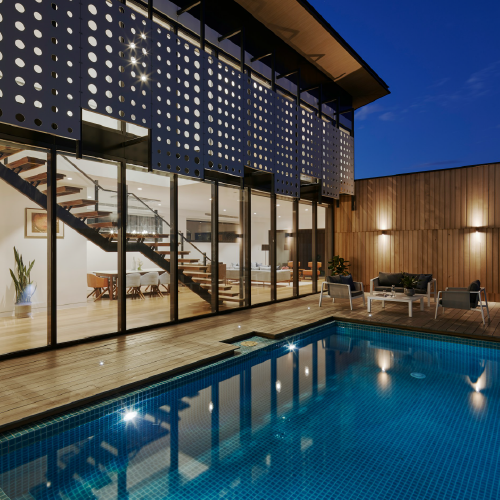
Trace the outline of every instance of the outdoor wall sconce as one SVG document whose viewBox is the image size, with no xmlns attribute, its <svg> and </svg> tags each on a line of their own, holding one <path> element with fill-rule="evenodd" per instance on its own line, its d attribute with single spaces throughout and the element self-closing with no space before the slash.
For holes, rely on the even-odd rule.
<svg viewBox="0 0 500 500">
<path fill-rule="evenodd" d="M 388 235 L 387 231 L 385 230 L 383 230 L 382 233 L 383 236 Z"/>
</svg>

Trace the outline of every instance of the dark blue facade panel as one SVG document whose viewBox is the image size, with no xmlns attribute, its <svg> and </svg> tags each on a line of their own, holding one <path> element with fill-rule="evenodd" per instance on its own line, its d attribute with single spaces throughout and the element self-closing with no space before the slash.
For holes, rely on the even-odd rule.
<svg viewBox="0 0 500 500">
<path fill-rule="evenodd" d="M 250 167 L 271 173 L 275 171 L 276 102 L 276 93 L 263 85 L 247 77 L 246 82 L 246 100 L 247 106 L 245 164 Z"/>
<path fill-rule="evenodd" d="M 204 134 L 203 127 L 203 102 L 204 86 L 203 77 L 206 55 L 200 52 L 199 48 L 180 38 L 174 33 L 156 25 L 153 34 L 153 121 L 152 136 L 153 168 L 159 169 L 197 178 L 204 178 L 203 157 Z"/>
<path fill-rule="evenodd" d="M 204 124 L 204 167 L 238 176 L 244 176 L 245 117 L 246 111 L 245 88 L 244 81 L 246 76 L 239 71 L 211 56 L 206 56 L 204 72 L 204 108 L 203 112 Z"/>
<path fill-rule="evenodd" d="M 282 195 L 295 197 L 299 197 L 300 193 L 300 177 L 299 166 L 300 144 L 298 125 L 299 121 L 298 110 L 296 103 L 280 95 L 276 94 L 276 119 L 275 132 L 276 136 L 275 153 L 275 192 Z"/>
<path fill-rule="evenodd" d="M 77 139 L 80 135 L 80 83 L 79 79 L 80 53 L 80 2 L 76 0 L 59 0 L 39 2 L 35 0 L 5 0 L 0 6 L 1 19 L 0 31 L 0 120 L 6 123 L 55 135 Z"/>
<path fill-rule="evenodd" d="M 81 67 L 82 85 L 81 104 L 83 108 L 105 115 L 149 128 L 151 127 L 151 36 L 152 22 L 140 14 L 116 0 L 92 0 L 82 3 L 81 12 Z"/>
<path fill-rule="evenodd" d="M 320 144 L 322 144 L 321 130 L 320 128 L 321 124 L 316 114 L 300 107 L 299 125 L 300 151 L 300 173 L 308 175 L 317 178 L 321 178 L 321 162 L 320 158 L 321 150 Z"/>
<path fill-rule="evenodd" d="M 322 120 L 321 124 L 322 146 L 321 162 L 322 196 L 339 199 L 339 160 L 340 134 L 339 130 L 332 122 Z"/>
</svg>

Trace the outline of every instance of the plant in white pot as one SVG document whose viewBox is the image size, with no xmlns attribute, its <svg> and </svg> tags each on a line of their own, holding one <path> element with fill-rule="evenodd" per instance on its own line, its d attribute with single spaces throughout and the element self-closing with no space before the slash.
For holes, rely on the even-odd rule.
<svg viewBox="0 0 500 500">
<path fill-rule="evenodd" d="M 15 272 L 10 268 L 10 272 L 15 286 L 16 295 L 15 312 L 15 316 L 19 318 L 26 318 L 31 316 L 31 299 L 36 290 L 36 287 L 31 280 L 31 272 L 34 265 L 35 261 L 29 262 L 27 266 L 24 265 L 23 258 L 14 246 L 15 263 L 16 261 Z"/>
</svg>

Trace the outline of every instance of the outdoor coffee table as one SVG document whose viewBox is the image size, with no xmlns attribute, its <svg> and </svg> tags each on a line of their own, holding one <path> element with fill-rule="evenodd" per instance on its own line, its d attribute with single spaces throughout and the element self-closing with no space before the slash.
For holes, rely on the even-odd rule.
<svg viewBox="0 0 500 500">
<path fill-rule="evenodd" d="M 371 313 L 371 301 L 382 301 L 382 307 L 385 308 L 385 302 L 395 302 L 408 303 L 409 317 L 413 317 L 413 303 L 420 300 L 420 310 L 424 312 L 424 295 L 418 295 L 408 296 L 402 293 L 397 293 L 395 297 L 390 296 L 376 295 L 368 295 L 367 298 L 368 299 L 367 306 L 368 313 Z"/>
</svg>

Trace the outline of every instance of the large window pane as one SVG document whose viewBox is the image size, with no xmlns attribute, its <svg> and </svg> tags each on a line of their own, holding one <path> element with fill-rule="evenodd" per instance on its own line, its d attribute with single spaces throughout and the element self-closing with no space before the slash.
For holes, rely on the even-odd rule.
<svg viewBox="0 0 500 500">
<path fill-rule="evenodd" d="M 277 262 L 283 272 L 277 273 L 277 299 L 281 299 L 293 296 L 293 285 L 292 281 L 293 277 L 293 247 L 294 243 L 293 224 L 293 203 L 290 199 L 278 198 L 276 204 L 277 220 L 276 224 L 277 228 L 276 240 Z"/>
<path fill-rule="evenodd" d="M 13 144 L 0 142 L 1 159 L 0 168 L 1 175 L 0 186 L 1 229 L 0 252 L 2 256 L 2 269 L 0 275 L 0 354 L 38 347 L 45 346 L 47 342 L 47 218 L 45 208 L 34 201 L 39 193 L 47 190 L 47 154 L 42 151 L 35 151 Z M 34 262 L 30 274 L 21 280 L 15 257 L 14 248 L 26 266 Z M 12 270 L 20 285 L 17 289 L 9 271 Z"/>
<path fill-rule="evenodd" d="M 117 331 L 117 303 L 115 290 L 117 271 L 117 258 L 116 243 L 111 239 L 117 228 L 117 164 L 80 159 L 66 154 L 59 154 L 57 164 L 57 185 L 59 210 L 68 211 L 66 223 L 59 222 L 61 234 L 57 241 L 57 323 L 58 341 L 63 342 Z"/>
<path fill-rule="evenodd" d="M 170 275 L 168 271 L 170 259 L 170 175 L 159 171 L 148 172 L 145 168 L 127 165 L 126 179 L 127 189 L 127 235 L 130 243 L 137 243 L 138 251 L 127 251 L 126 306 L 127 329 L 149 326 L 170 321 Z"/>
<path fill-rule="evenodd" d="M 312 251 L 312 205 L 304 202 L 299 202 L 299 219 L 298 242 L 299 268 L 299 294 L 312 293 L 312 272 L 313 274 L 312 263 L 313 258 Z"/>
<path fill-rule="evenodd" d="M 317 211 L 317 234 L 318 242 L 317 246 L 318 252 L 318 268 L 319 272 L 318 279 L 318 285 L 317 290 L 321 291 L 321 284 L 325 279 L 328 272 L 328 262 L 332 257 L 327 255 L 327 245 L 326 222 L 326 206 L 318 206 Z"/>
<path fill-rule="evenodd" d="M 179 255 L 179 270 L 192 281 L 179 282 L 178 288 L 179 318 L 186 318 L 211 313 L 211 273 L 213 264 L 211 260 L 211 208 L 212 186 L 211 182 L 205 182 L 179 177 L 179 230 L 181 234 L 179 238 L 181 252 L 186 252 Z"/>
<path fill-rule="evenodd" d="M 251 281 L 251 286 L 252 304 L 271 301 L 271 282 L 270 257 L 270 237 L 271 221 L 270 217 L 271 205 L 271 200 L 269 195 L 259 194 L 252 192 L 251 199 L 251 269 L 250 273 Z"/>
<path fill-rule="evenodd" d="M 243 217 L 243 192 L 239 187 L 221 186 L 219 188 L 219 261 L 225 277 L 219 288 L 220 310 L 244 306 L 244 233 L 242 221 Z"/>
</svg>

